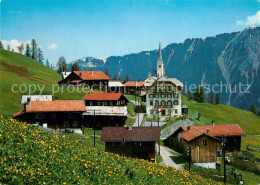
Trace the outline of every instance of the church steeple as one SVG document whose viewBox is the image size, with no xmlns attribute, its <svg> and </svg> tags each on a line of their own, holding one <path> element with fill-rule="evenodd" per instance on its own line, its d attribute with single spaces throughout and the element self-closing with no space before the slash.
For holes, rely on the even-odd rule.
<svg viewBox="0 0 260 185">
<path fill-rule="evenodd" d="M 164 76 L 164 64 L 162 58 L 161 47 L 161 43 L 159 43 L 158 57 L 157 62 L 157 77 L 159 78 L 163 76 Z"/>
</svg>

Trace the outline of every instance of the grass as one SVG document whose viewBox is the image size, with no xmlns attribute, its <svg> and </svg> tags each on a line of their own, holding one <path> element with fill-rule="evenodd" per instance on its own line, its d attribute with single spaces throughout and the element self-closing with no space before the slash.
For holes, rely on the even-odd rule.
<svg viewBox="0 0 260 185">
<path fill-rule="evenodd" d="M 157 154 L 156 157 L 156 163 L 159 164 L 162 162 L 162 158 L 161 155 Z"/>
<path fill-rule="evenodd" d="M 77 91 L 73 93 L 70 93 L 71 88 L 64 87 L 63 89 L 60 88 L 58 93 L 58 86 L 51 86 L 57 84 L 58 81 L 61 80 L 61 75 L 30 58 L 24 56 L 20 54 L 4 50 L 0 50 L 0 80 L 1 78 L 0 87 L 0 92 L 1 96 L 0 101 L 0 113 L 6 115 L 12 115 L 13 113 L 23 109 L 23 105 L 21 103 L 21 99 L 22 95 L 28 95 L 30 91 L 29 90 L 29 86 L 31 89 L 32 95 L 37 95 L 41 94 L 48 95 L 53 95 L 53 98 L 60 99 L 82 99 L 86 92 L 90 90 L 81 88 Z M 23 92 L 18 91 L 20 87 Z M 13 92 L 12 89 L 12 85 L 14 87 Z M 13 85 L 17 84 L 15 87 Z"/>
<path fill-rule="evenodd" d="M 89 137 L 83 136 L 76 134 L 64 134 L 60 135 L 42 130 L 35 126 L 13 120 L 14 119 L 0 116 L 0 184 L 184 184 L 217 184 L 210 179 L 202 178 L 201 176 L 183 171 L 179 171 L 173 168 L 160 165 L 143 160 L 129 158 L 110 153 L 105 152 L 98 148 L 93 148 L 93 139 Z M 92 134 L 92 129 L 87 129 L 85 133 L 88 136 Z"/>
<path fill-rule="evenodd" d="M 260 133 L 260 117 L 259 117 L 252 113 L 248 111 L 241 110 L 231 106 L 224 105 L 218 104 L 220 105 L 214 105 L 206 103 L 198 103 L 192 100 L 189 101 L 187 97 L 183 96 L 182 97 L 182 102 L 183 104 L 188 106 L 189 108 L 189 117 L 193 117 L 193 113 L 194 114 L 198 111 L 201 115 L 202 116 L 198 119 L 200 120 L 194 119 L 193 120 L 196 125 L 210 125 L 212 120 L 215 120 L 215 124 L 232 124 L 236 123 L 240 125 L 242 129 L 247 133 L 245 134 L 255 135 L 259 135 Z"/>
<path fill-rule="evenodd" d="M 134 118 L 130 118 L 129 116 L 125 122 L 125 125 L 128 126 L 129 126 L 129 124 L 130 122 L 132 126 L 135 122 L 137 120 Z"/>
<path fill-rule="evenodd" d="M 137 101 L 141 102 L 141 98 L 142 97 L 133 95 L 125 94 L 125 96 L 128 100 Z"/>
<path fill-rule="evenodd" d="M 252 147 L 255 147 L 260 148 L 260 136 L 245 136 L 247 137 L 242 137 L 241 150 L 244 151 L 248 151 L 247 148 L 248 145 Z M 250 153 L 252 153 L 256 156 L 254 157 L 260 158 L 260 152 L 256 151 L 250 151 Z"/>
<path fill-rule="evenodd" d="M 128 102 L 127 106 L 128 114 L 132 117 L 134 117 L 136 115 L 135 106 L 133 102 Z"/>
</svg>

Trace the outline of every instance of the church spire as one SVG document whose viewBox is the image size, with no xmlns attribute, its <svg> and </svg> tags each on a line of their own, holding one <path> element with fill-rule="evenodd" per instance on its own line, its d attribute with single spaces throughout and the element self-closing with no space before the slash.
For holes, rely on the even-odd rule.
<svg viewBox="0 0 260 185">
<path fill-rule="evenodd" d="M 164 66 L 162 58 L 161 47 L 161 43 L 159 43 L 158 57 L 157 62 L 157 76 L 158 78 L 164 76 Z"/>
<path fill-rule="evenodd" d="M 159 41 L 159 47 L 158 54 L 158 58 L 157 63 L 163 63 L 161 49 L 161 43 Z"/>
</svg>

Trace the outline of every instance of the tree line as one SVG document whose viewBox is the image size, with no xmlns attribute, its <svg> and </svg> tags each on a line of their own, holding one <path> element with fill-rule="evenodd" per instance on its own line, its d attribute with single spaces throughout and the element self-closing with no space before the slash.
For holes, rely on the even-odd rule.
<svg viewBox="0 0 260 185">
<path fill-rule="evenodd" d="M 17 48 L 20 54 L 27 56 L 27 57 L 31 58 L 36 61 L 43 64 L 44 60 L 44 55 L 42 49 L 40 47 L 39 48 L 35 39 L 32 39 L 30 43 L 21 43 L 21 45 L 17 46 Z M 3 47 L 2 41 L 0 41 L 0 49 L 5 49 L 9 51 L 15 52 L 14 51 L 13 47 L 12 49 L 12 51 L 10 45 L 8 44 L 6 48 Z M 45 63 L 46 67 L 51 68 L 52 68 L 52 65 L 51 67 L 48 59 L 46 59 Z"/>
</svg>

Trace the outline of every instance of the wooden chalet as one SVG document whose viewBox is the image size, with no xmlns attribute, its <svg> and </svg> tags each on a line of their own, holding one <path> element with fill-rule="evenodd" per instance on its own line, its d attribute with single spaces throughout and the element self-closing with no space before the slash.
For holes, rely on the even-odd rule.
<svg viewBox="0 0 260 185">
<path fill-rule="evenodd" d="M 121 93 L 88 93 L 82 98 L 85 102 L 87 112 L 83 113 L 84 119 L 88 126 L 97 128 L 97 129 L 101 128 L 105 126 L 123 126 L 127 117 L 127 103 L 128 101 L 125 96 Z"/>
<path fill-rule="evenodd" d="M 25 121 L 28 123 L 38 123 L 41 125 L 47 123 L 48 128 L 77 128 L 81 127 L 82 123 L 82 113 L 87 111 L 83 100 L 65 100 L 43 101 L 32 101 L 28 99 L 27 103 L 24 104 L 24 109 L 18 112 L 13 114 L 13 118 L 23 121 Z"/>
<path fill-rule="evenodd" d="M 164 140 L 165 145 L 168 145 L 185 154 L 187 154 L 187 149 L 189 144 L 191 144 L 193 148 L 192 149 L 192 162 L 211 162 L 216 161 L 216 157 L 221 156 L 221 150 L 220 145 L 222 137 L 226 135 L 226 151 L 231 152 L 240 151 L 241 145 L 241 136 L 247 135 L 243 131 L 238 124 L 226 124 L 224 125 L 216 125 L 194 126 L 184 126 L 177 129 L 174 133 Z"/>
<path fill-rule="evenodd" d="M 144 88 L 144 83 L 146 82 L 140 81 L 128 81 L 122 85 L 124 85 L 124 93 L 131 94 L 137 94 L 137 95 L 141 94 L 141 92 Z"/>
<path fill-rule="evenodd" d="M 156 141 L 160 141 L 160 128 L 158 127 L 132 127 L 131 125 L 128 127 L 104 127 L 102 131 L 101 140 L 105 142 L 105 151 L 108 152 L 115 153 L 123 156 L 127 156 L 129 157 L 145 159 L 151 161 L 155 161 L 156 157 Z"/>
<path fill-rule="evenodd" d="M 59 80 L 59 84 L 66 85 L 71 85 L 69 84 L 76 85 L 84 85 L 88 86 L 93 89 L 98 89 L 102 88 L 103 89 L 107 89 L 108 85 L 108 81 L 110 80 L 110 77 L 109 77 L 101 71 L 73 71 L 64 79 L 60 81 Z"/>
</svg>

